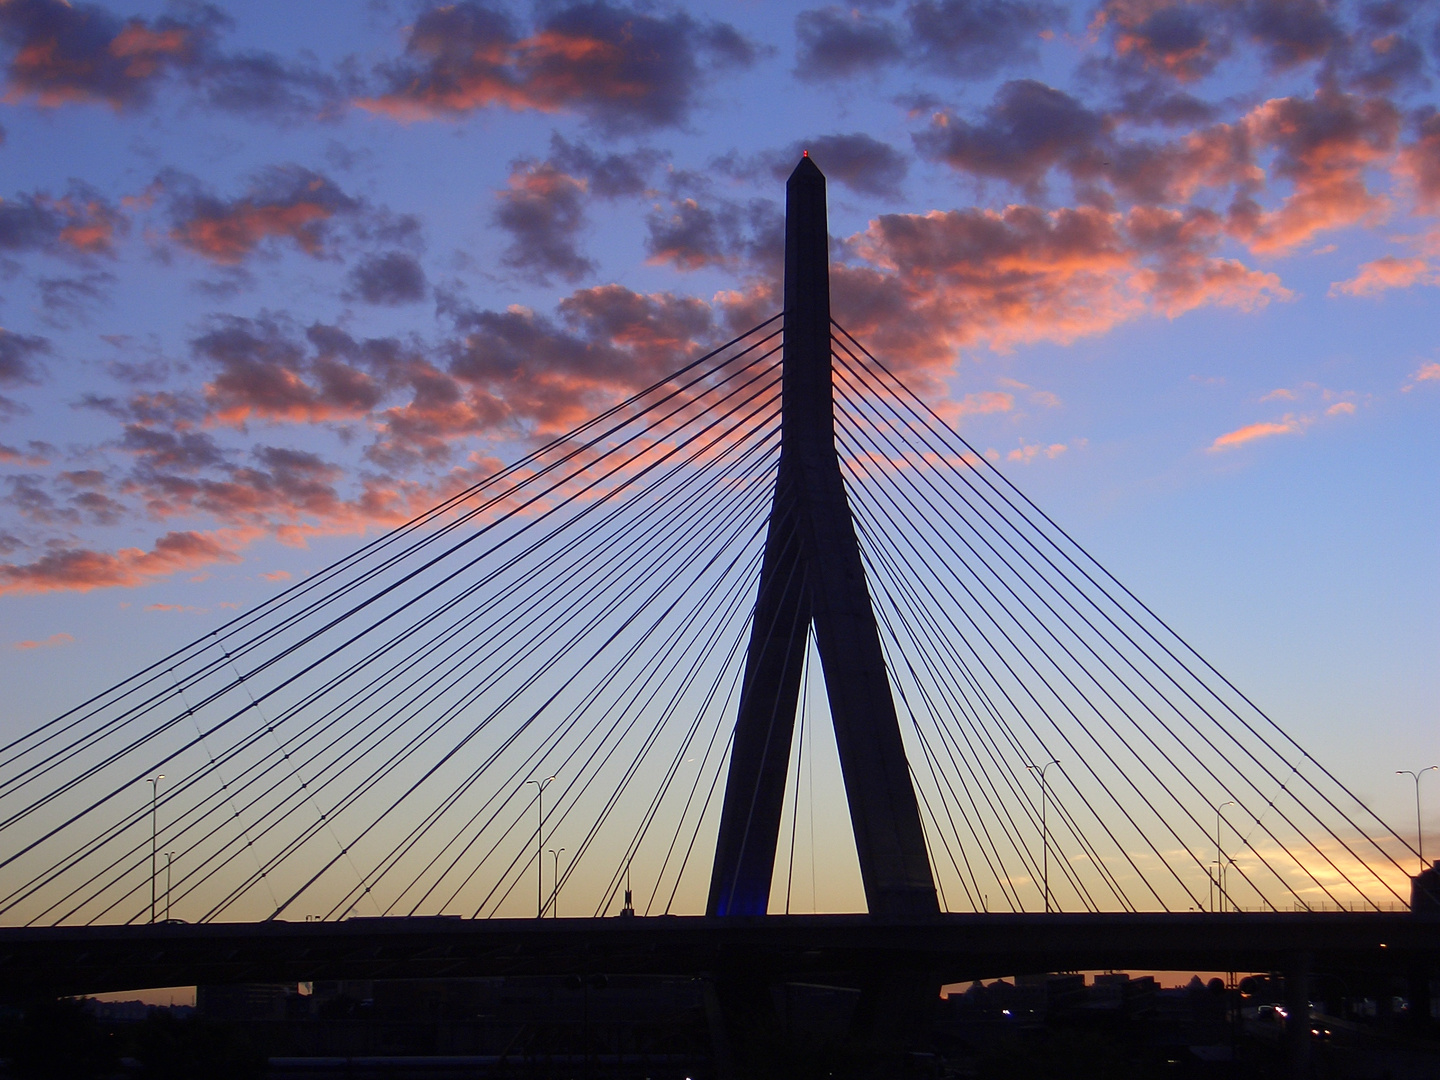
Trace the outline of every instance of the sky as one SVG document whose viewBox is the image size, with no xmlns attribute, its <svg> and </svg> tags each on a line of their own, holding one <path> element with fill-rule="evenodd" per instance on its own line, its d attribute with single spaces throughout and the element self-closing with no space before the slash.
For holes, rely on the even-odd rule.
<svg viewBox="0 0 1440 1080">
<path fill-rule="evenodd" d="M 1433 339 L 1440 279 L 1440 4 L 1306 0 L 917 1 L 843 6 L 578 3 L 82 3 L 0 0 L 0 681 L 0 730 L 22 733 L 779 310 L 784 178 L 805 149 L 829 176 L 833 314 L 1128 586 L 1398 829 L 1413 827 L 1413 787 L 1394 771 L 1440 763 L 1440 482 L 1440 349 Z M 1440 787 L 1430 787 L 1426 828 L 1440 852 Z"/>
</svg>

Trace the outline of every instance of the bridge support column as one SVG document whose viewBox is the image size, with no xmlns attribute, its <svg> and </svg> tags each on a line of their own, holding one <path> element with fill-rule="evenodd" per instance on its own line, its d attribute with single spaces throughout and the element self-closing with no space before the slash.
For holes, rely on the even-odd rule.
<svg viewBox="0 0 1440 1080">
<path fill-rule="evenodd" d="M 767 914 L 802 664 L 813 623 L 832 718 L 868 911 L 871 915 L 907 918 L 938 914 L 938 903 L 918 808 L 835 440 L 825 177 L 807 155 L 787 181 L 781 452 L 773 505 L 717 839 L 707 912 L 714 916 Z"/>
<path fill-rule="evenodd" d="M 1310 981 L 1312 958 L 1308 952 L 1301 951 L 1291 955 L 1285 970 L 1285 989 L 1287 1016 L 1285 1040 L 1288 1076 L 1293 1080 L 1308 1080 L 1311 1076 L 1311 1056 Z"/>
</svg>

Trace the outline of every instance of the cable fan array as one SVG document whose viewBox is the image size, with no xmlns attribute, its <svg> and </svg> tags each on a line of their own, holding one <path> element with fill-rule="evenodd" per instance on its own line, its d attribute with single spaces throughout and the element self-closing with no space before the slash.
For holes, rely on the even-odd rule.
<svg viewBox="0 0 1440 1080">
<path fill-rule="evenodd" d="M 632 878 L 644 914 L 702 911 L 780 448 L 780 316 L 776 316 L 510 466 L 0 750 L 0 923 L 137 923 L 157 918 L 157 855 L 173 857 L 164 910 L 191 921 L 455 914 L 474 918 L 538 914 L 613 914 Z M 948 910 L 1178 910 L 1403 905 L 1405 843 L 1076 544 L 837 324 L 833 341 L 837 442 L 942 905 Z M 801 783 L 814 783 L 809 747 L 826 712 L 818 678 L 806 677 L 774 897 L 793 898 Z"/>
<path fill-rule="evenodd" d="M 950 909 L 1188 910 L 1384 908 L 1408 904 L 1408 876 L 1397 857 L 1414 850 L 1026 498 L 837 323 L 832 338 L 838 445 L 932 858 L 944 905 Z"/>
<path fill-rule="evenodd" d="M 696 844 L 724 757 L 779 447 L 781 329 L 778 316 L 196 642 L 0 750 L 0 919 L 8 923 L 138 922 L 154 918 L 154 852 L 174 853 L 168 909 L 188 921 L 430 914 L 535 915 L 535 869 L 546 848 L 566 847 L 567 913 L 601 913 L 613 907 L 626 870 L 646 875 L 657 907 L 702 904 L 710 867 Z M 541 806 L 529 780 L 552 777 Z"/>
</svg>

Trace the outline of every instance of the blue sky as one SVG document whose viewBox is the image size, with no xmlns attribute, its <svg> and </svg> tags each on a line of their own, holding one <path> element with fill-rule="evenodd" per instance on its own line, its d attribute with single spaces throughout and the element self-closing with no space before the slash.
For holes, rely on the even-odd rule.
<svg viewBox="0 0 1440 1080">
<path fill-rule="evenodd" d="M 782 179 L 805 147 L 830 177 L 835 313 L 1054 518 L 1389 820 L 1408 822 L 1411 790 L 1393 771 L 1438 762 L 1440 352 L 1434 342 L 1440 274 L 1440 10 L 1431 2 L 926 0 L 841 6 L 504 3 L 97 4 L 0 0 L 0 674 L 7 688 L 0 727 L 20 733 L 627 394 L 776 310 Z"/>
</svg>

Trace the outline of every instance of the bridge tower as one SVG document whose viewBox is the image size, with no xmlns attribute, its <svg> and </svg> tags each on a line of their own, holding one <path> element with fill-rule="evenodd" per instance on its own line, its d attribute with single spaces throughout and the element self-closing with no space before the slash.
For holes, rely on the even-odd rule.
<svg viewBox="0 0 1440 1080">
<path fill-rule="evenodd" d="M 781 452 L 717 842 L 707 910 L 710 915 L 765 915 L 773 874 L 803 662 L 812 623 L 822 664 L 868 910 L 874 916 L 912 916 L 938 913 L 936 892 L 864 569 L 835 444 L 829 294 L 829 261 L 825 177 L 807 154 L 787 181 Z"/>
</svg>

